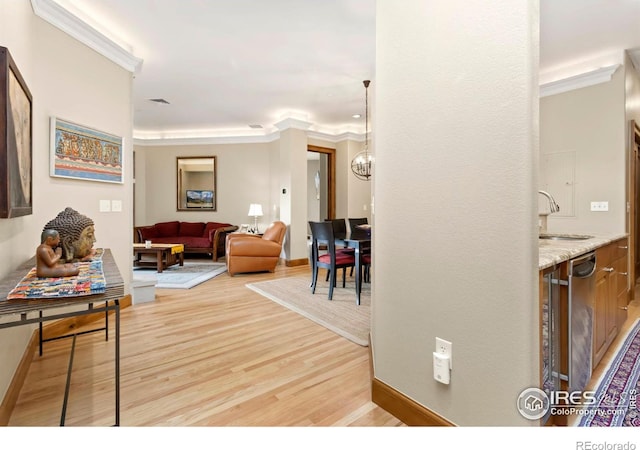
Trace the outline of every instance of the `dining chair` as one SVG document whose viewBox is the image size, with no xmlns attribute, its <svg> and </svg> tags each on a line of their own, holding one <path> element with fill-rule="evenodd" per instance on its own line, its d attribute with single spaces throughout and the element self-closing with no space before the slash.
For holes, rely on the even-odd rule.
<svg viewBox="0 0 640 450">
<path fill-rule="evenodd" d="M 355 267 L 355 254 L 343 253 L 336 251 L 334 232 L 332 223 L 328 221 L 322 222 L 309 222 L 312 236 L 311 252 L 312 274 L 312 281 L 311 285 L 312 293 L 314 293 L 317 285 L 318 271 L 320 267 L 328 270 L 329 277 L 329 290 L 328 299 L 332 300 L 334 286 L 336 285 L 337 273 L 338 269 L 343 269 L 342 288 L 346 287 L 346 268 L 351 268 Z M 321 246 L 326 246 L 326 253 L 321 254 Z"/>
<path fill-rule="evenodd" d="M 364 218 L 349 218 L 348 221 L 350 230 L 353 231 L 355 227 L 359 225 L 363 225 L 368 224 L 368 220 L 365 216 Z"/>
<path fill-rule="evenodd" d="M 331 222 L 333 228 L 334 236 L 339 235 L 346 235 L 347 229 L 346 221 L 343 217 L 338 219 L 325 219 L 325 222 Z M 347 252 L 352 253 L 354 249 L 346 247 L 347 248 L 342 248 L 337 250 L 347 250 Z"/>
<path fill-rule="evenodd" d="M 363 255 L 362 256 L 362 269 L 363 271 L 362 278 L 364 282 L 370 283 L 370 274 L 372 259 L 371 254 L 370 252 Z"/>
<path fill-rule="evenodd" d="M 364 271 L 363 278 L 365 282 L 369 282 L 370 264 L 371 259 L 370 255 L 371 249 L 368 247 L 366 247 L 361 249 L 363 260 L 362 260 Z M 349 227 L 352 233 L 359 225 L 368 225 L 368 218 L 363 217 L 361 218 L 348 218 Z M 368 264 L 363 258 L 368 255 Z"/>
<path fill-rule="evenodd" d="M 347 234 L 347 221 L 343 218 L 336 219 L 325 219 L 325 222 L 332 222 L 333 228 L 334 236 L 345 235 Z M 345 247 L 337 247 L 336 250 L 339 253 L 355 254 L 355 251 L 353 248 Z M 350 272 L 350 276 L 353 276 L 353 267 Z M 329 273 L 327 273 L 327 280 L 328 282 Z"/>
</svg>

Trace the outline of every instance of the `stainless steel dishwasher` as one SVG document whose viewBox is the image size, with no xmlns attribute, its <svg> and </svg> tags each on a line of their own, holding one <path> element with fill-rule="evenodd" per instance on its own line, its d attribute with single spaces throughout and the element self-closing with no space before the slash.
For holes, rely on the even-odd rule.
<svg viewBox="0 0 640 450">
<path fill-rule="evenodd" d="M 569 261 L 568 272 L 568 333 L 569 337 L 568 348 L 568 385 L 570 391 L 582 391 L 590 380 L 592 369 L 592 351 L 593 325 L 595 297 L 596 252 L 592 252 Z"/>
</svg>

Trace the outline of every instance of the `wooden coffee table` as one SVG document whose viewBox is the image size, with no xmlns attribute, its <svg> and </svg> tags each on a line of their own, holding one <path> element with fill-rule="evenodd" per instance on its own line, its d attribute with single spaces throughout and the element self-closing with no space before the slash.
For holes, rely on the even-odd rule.
<svg viewBox="0 0 640 450">
<path fill-rule="evenodd" d="M 134 263 L 134 267 L 151 267 L 156 266 L 158 273 L 171 266 L 177 264 L 180 266 L 184 265 L 184 244 L 151 244 L 151 248 L 147 248 L 144 243 L 133 243 L 133 250 L 135 258 Z M 156 261 L 143 261 L 141 256 L 145 254 L 156 254 Z"/>
</svg>

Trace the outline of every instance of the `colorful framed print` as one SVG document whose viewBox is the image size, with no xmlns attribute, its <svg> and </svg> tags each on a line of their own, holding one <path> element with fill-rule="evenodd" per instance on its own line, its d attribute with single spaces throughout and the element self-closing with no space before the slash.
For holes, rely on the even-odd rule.
<svg viewBox="0 0 640 450">
<path fill-rule="evenodd" d="M 51 117 L 51 141 L 50 176 L 101 182 L 118 183 L 123 183 L 123 138 L 57 118 Z"/>
</svg>

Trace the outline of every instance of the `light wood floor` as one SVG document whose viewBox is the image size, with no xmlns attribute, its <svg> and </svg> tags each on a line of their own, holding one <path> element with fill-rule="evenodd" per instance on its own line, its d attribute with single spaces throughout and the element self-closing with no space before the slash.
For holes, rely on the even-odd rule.
<svg viewBox="0 0 640 450">
<path fill-rule="evenodd" d="M 245 283 L 310 273 L 307 266 L 292 268 L 278 266 L 275 274 L 222 275 L 189 290 L 158 289 L 156 300 L 124 309 L 121 314 L 121 426 L 403 426 L 401 422 L 370 401 L 369 350 L 351 342 L 246 288 Z M 103 333 L 79 336 L 77 340 L 66 425 L 112 425 L 114 420 L 113 341 L 105 342 Z M 46 343 L 43 357 L 35 356 L 10 421 L 9 426 L 59 426 L 71 345 L 70 339 Z M 630 304 L 629 317 L 620 335 L 624 336 L 636 318 L 640 317 L 640 299 Z M 615 341 L 592 376 L 598 379 L 614 355 Z M 636 300 L 640 298 L 640 287 L 636 287 Z"/>
<path fill-rule="evenodd" d="M 291 275 L 309 274 L 308 266 L 289 268 L 278 266 L 275 274 L 222 275 L 189 290 L 158 289 L 155 301 L 132 306 L 121 311 L 121 426 L 403 426 L 400 421 L 370 401 L 370 369 L 368 348 L 357 345 L 246 288 L 244 284 Z M 66 426 L 108 426 L 114 424 L 113 340 L 105 342 L 102 332 L 77 337 Z M 9 426 L 59 426 L 71 345 L 71 338 L 46 343 L 43 357 L 35 356 L 10 421 Z"/>
</svg>

